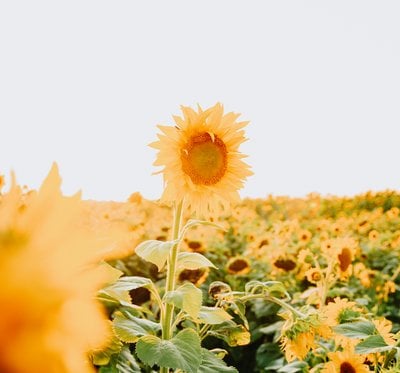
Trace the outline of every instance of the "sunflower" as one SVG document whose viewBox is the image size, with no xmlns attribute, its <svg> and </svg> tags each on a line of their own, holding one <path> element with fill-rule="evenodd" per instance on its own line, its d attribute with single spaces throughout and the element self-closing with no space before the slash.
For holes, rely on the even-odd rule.
<svg viewBox="0 0 400 373">
<path fill-rule="evenodd" d="M 230 258 L 226 266 L 227 271 L 229 274 L 240 275 L 244 275 L 250 272 L 251 268 L 251 265 L 249 259 L 243 256 L 237 256 Z"/>
<path fill-rule="evenodd" d="M 40 372 L 57 373 L 94 372 L 87 359 L 88 349 L 99 347 L 108 337 L 107 321 L 100 306 L 94 299 L 97 289 L 106 282 L 105 272 L 96 264 L 102 244 L 96 237 L 81 229 L 77 221 L 81 211 L 79 194 L 69 198 L 62 196 L 60 190 L 61 180 L 55 165 L 39 191 L 33 191 L 26 195 L 14 181 L 10 190 L 2 196 L 0 203 L 0 303 L 0 371 L 18 373 Z"/>
<path fill-rule="evenodd" d="M 286 321 L 282 328 L 281 341 L 281 347 L 284 351 L 286 360 L 290 362 L 297 358 L 303 360 L 310 350 L 314 350 L 317 346 L 316 339 L 320 337 L 329 338 L 331 335 L 330 329 L 325 325 L 323 320 L 318 313 L 312 312 L 305 317 L 299 318 L 293 318 L 293 315 L 286 313 L 282 313 L 281 316 L 286 319 Z"/>
<path fill-rule="evenodd" d="M 183 282 L 187 281 L 192 283 L 196 286 L 199 286 L 203 284 L 206 280 L 209 274 L 209 268 L 207 267 L 202 267 L 204 268 L 193 269 L 195 270 L 188 269 L 184 269 L 180 272 L 178 276 L 178 280 L 179 282 Z"/>
<path fill-rule="evenodd" d="M 380 318 L 380 319 L 373 320 L 373 322 L 378 332 L 382 337 L 387 344 L 390 345 L 394 345 L 396 342 L 396 340 L 393 333 L 391 333 L 392 327 L 392 323 L 391 321 L 384 318 Z"/>
<path fill-rule="evenodd" d="M 176 126 L 157 126 L 163 132 L 158 135 L 159 140 L 149 145 L 159 150 L 156 160 L 153 165 L 164 167 L 162 171 L 164 176 L 165 188 L 161 199 L 163 203 L 179 202 L 185 199 L 186 206 L 191 211 L 195 211 L 201 215 L 215 211 L 222 206 L 226 207 L 240 200 L 238 192 L 243 186 L 244 179 L 252 174 L 247 164 L 242 161 L 245 156 L 239 152 L 239 145 L 246 140 L 242 128 L 246 126 L 248 122 L 236 122 L 239 114 L 231 113 L 224 114 L 222 105 L 218 103 L 205 111 L 199 106 L 197 112 L 190 107 L 182 107 L 183 117 L 174 116 Z"/>
<path fill-rule="evenodd" d="M 332 327 L 336 326 L 340 324 L 352 321 L 357 318 L 361 315 L 361 310 L 357 307 L 356 303 L 349 300 L 345 298 L 336 297 L 333 302 L 330 302 L 324 307 L 323 312 L 326 318 L 326 324 Z"/>
<path fill-rule="evenodd" d="M 316 348 L 315 340 L 314 342 L 315 337 L 314 333 L 310 332 L 302 332 L 297 335 L 296 338 L 291 339 L 284 336 L 281 341 L 281 346 L 285 353 L 285 357 L 288 362 L 290 362 L 297 358 L 303 360 L 307 354 L 310 350 Z"/>
<path fill-rule="evenodd" d="M 363 358 L 365 357 L 355 354 L 352 348 L 347 348 L 343 351 L 339 351 L 331 353 L 327 353 L 331 361 L 325 364 L 324 368 L 322 369 L 321 373 L 366 373 L 370 372 L 369 367 L 363 363 L 365 359 Z"/>
</svg>

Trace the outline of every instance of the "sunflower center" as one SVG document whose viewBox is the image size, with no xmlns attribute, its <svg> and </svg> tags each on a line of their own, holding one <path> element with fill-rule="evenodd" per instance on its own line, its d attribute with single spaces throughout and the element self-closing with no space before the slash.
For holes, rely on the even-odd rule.
<svg viewBox="0 0 400 373">
<path fill-rule="evenodd" d="M 338 256 L 340 268 L 342 272 L 345 272 L 350 265 L 352 261 L 352 257 L 350 249 L 346 248 L 343 248 L 341 252 Z"/>
<path fill-rule="evenodd" d="M 294 269 L 296 267 L 296 263 L 293 260 L 289 259 L 282 258 L 278 258 L 274 263 L 274 265 L 278 268 L 282 269 L 286 271 L 290 271 Z"/>
<path fill-rule="evenodd" d="M 248 267 L 248 262 L 242 259 L 236 259 L 234 262 L 229 265 L 229 270 L 236 273 L 237 272 L 239 272 Z"/>
<path fill-rule="evenodd" d="M 354 367 L 353 367 L 351 363 L 347 362 L 343 362 L 340 366 L 340 373 L 356 373 L 356 371 Z"/>
<path fill-rule="evenodd" d="M 214 134 L 213 139 L 209 133 L 202 133 L 191 137 L 186 146 L 181 153 L 182 169 L 191 179 L 194 184 L 207 185 L 212 185 L 217 183 L 225 174 L 227 167 L 227 152 L 225 143 Z"/>
</svg>

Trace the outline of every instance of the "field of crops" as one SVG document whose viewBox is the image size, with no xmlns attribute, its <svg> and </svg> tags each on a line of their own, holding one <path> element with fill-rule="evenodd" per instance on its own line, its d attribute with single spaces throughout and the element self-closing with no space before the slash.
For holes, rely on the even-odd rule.
<svg viewBox="0 0 400 373">
<path fill-rule="evenodd" d="M 55 164 L 38 191 L 19 186 L 14 177 L 6 188 L 0 178 L 0 373 L 55 373 L 210 372 L 331 373 L 400 372 L 400 194 L 394 191 L 372 192 L 350 198 L 311 194 L 305 198 L 273 197 L 239 200 L 237 192 L 250 171 L 237 147 L 245 140 L 242 129 L 247 123 L 236 121 L 238 114 L 223 114 L 219 104 L 205 111 L 183 108 L 184 118 L 175 117 L 176 127 L 160 126 L 159 140 L 151 145 L 159 151 L 155 165 L 162 166 L 166 185 L 160 201 L 148 201 L 137 191 L 125 202 L 82 201 L 79 194 L 67 197 L 61 193 L 61 177 Z"/>
</svg>

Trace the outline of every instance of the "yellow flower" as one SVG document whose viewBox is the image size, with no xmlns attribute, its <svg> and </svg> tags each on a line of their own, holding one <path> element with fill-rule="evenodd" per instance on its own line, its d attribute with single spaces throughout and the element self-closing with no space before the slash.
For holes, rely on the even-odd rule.
<svg viewBox="0 0 400 373">
<path fill-rule="evenodd" d="M 227 264 L 227 269 L 228 273 L 238 275 L 243 275 L 249 273 L 251 268 L 250 265 L 250 260 L 245 257 L 241 256 L 231 257 Z"/>
<path fill-rule="evenodd" d="M 379 232 L 376 230 L 371 230 L 368 235 L 369 239 L 372 241 L 376 241 L 379 237 Z"/>
<path fill-rule="evenodd" d="M 348 301 L 348 299 L 336 297 L 333 302 L 329 302 L 323 309 L 322 313 L 323 312 L 326 318 L 326 324 L 332 327 L 340 324 L 346 322 L 350 321 L 354 318 L 358 317 L 360 314 L 360 309 L 357 307 L 355 302 Z"/>
<path fill-rule="evenodd" d="M 286 255 L 282 256 L 279 256 L 273 263 L 274 266 L 280 270 L 287 272 L 291 271 L 295 269 L 297 264 L 296 261 L 295 257 L 291 255 Z"/>
<path fill-rule="evenodd" d="M 179 282 L 183 282 L 188 281 L 192 283 L 196 286 L 199 286 L 203 284 L 206 280 L 209 274 L 209 269 L 208 267 L 205 267 L 201 268 L 192 270 L 188 269 L 184 269 L 180 272 L 178 276 L 178 280 Z"/>
<path fill-rule="evenodd" d="M 100 243 L 95 236 L 89 235 L 77 225 L 81 204 L 80 196 L 66 197 L 62 196 L 60 190 L 61 180 L 56 166 L 54 166 L 38 192 L 32 192 L 28 195 L 23 195 L 21 188 L 16 185 L 14 180 L 10 191 L 3 195 L 0 204 L 0 318 L 0 371 L 18 373 L 42 372 L 55 373 L 86 373 L 94 371 L 88 362 L 86 355 L 90 349 L 98 347 L 108 338 L 107 322 L 100 306 L 94 299 L 97 289 L 106 282 L 106 273 L 96 263 L 99 256 Z"/>
<path fill-rule="evenodd" d="M 312 312 L 312 313 L 303 318 L 298 318 L 294 319 L 292 314 L 284 313 L 280 315 L 284 318 L 286 318 L 286 322 L 282 328 L 281 341 L 281 346 L 285 353 L 286 360 L 289 362 L 296 358 L 300 359 L 304 359 L 309 351 L 314 349 L 318 346 L 315 341 L 316 337 L 328 338 L 331 336 L 331 332 L 321 317 L 318 313 Z"/>
<path fill-rule="evenodd" d="M 392 323 L 391 321 L 384 318 L 382 318 L 380 319 L 373 320 L 373 322 L 378 332 L 382 337 L 388 345 L 393 345 L 397 342 L 394 338 L 394 334 L 392 332 L 391 334 L 392 327 Z"/>
<path fill-rule="evenodd" d="M 335 260 L 337 264 L 337 270 L 339 275 L 342 280 L 346 280 L 352 273 L 353 268 L 352 263 L 355 258 L 358 247 L 358 243 L 354 238 L 346 237 L 340 237 L 342 238 L 337 238 L 326 241 L 321 245 L 321 249 L 329 260 Z"/>
<path fill-rule="evenodd" d="M 311 268 L 305 272 L 305 275 L 307 279 L 310 283 L 316 284 L 320 282 L 323 278 L 323 275 L 320 269 L 316 268 Z"/>
<path fill-rule="evenodd" d="M 325 364 L 324 368 L 322 369 L 321 373 L 369 373 L 370 371 L 368 366 L 364 364 L 364 357 L 354 354 L 353 348 L 347 348 L 343 351 L 339 351 L 331 353 L 327 353 L 331 361 Z"/>
<path fill-rule="evenodd" d="M 285 337 L 282 338 L 282 347 L 285 352 L 286 361 L 290 362 L 297 358 L 300 359 L 304 359 L 307 354 L 311 349 L 315 349 L 316 345 L 314 339 L 315 335 L 311 332 L 302 332 L 297 335 L 296 338 L 292 339 Z"/>
<path fill-rule="evenodd" d="M 159 150 L 154 166 L 164 166 L 163 171 L 165 187 L 161 200 L 166 203 L 177 202 L 185 199 L 188 209 L 203 214 L 214 211 L 221 206 L 227 207 L 230 203 L 240 201 L 238 190 L 242 188 L 244 179 L 252 174 L 247 164 L 242 161 L 245 156 L 239 152 L 239 145 L 246 140 L 242 128 L 246 126 L 248 122 L 237 122 L 238 114 L 232 113 L 223 114 L 223 106 L 219 103 L 205 111 L 198 107 L 198 112 L 188 107 L 182 107 L 183 117 L 174 117 L 177 126 L 158 126 L 162 133 L 158 135 L 159 140 L 149 145 Z"/>
<path fill-rule="evenodd" d="M 303 242 L 301 243 L 306 243 L 310 241 L 312 237 L 312 233 L 309 230 L 303 229 L 299 231 L 298 234 L 299 241 Z"/>
<path fill-rule="evenodd" d="M 400 210 L 399 209 L 398 207 L 392 207 L 391 209 L 386 212 L 386 214 L 390 220 L 396 219 L 399 215 Z"/>
</svg>

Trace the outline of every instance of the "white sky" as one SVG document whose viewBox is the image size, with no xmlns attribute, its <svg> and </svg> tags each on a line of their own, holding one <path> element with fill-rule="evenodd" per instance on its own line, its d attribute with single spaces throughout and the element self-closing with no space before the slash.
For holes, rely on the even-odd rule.
<svg viewBox="0 0 400 373">
<path fill-rule="evenodd" d="M 247 182 L 241 196 L 264 197 L 268 194 L 301 196 L 313 191 L 327 194 L 350 195 L 368 190 L 400 189 L 399 153 L 400 97 L 400 1 L 321 1 L 254 1 L 214 0 L 190 1 L 76 0 L 60 1 L 2 0 L 0 7 L 0 171 L 7 174 L 14 169 L 20 182 L 36 188 L 47 174 L 53 161 L 58 162 L 63 180 L 63 191 L 68 195 L 82 188 L 84 198 L 103 200 L 125 200 L 133 191 L 140 191 L 146 198 L 157 199 L 162 193 L 162 176 L 152 176 L 155 151 L 146 145 L 156 139 L 156 124 L 173 124 L 171 115 L 180 113 L 179 105 L 209 107 L 219 100 L 227 111 L 241 112 L 241 119 L 251 121 L 247 131 L 249 141 L 242 147 L 255 173 Z"/>
</svg>

